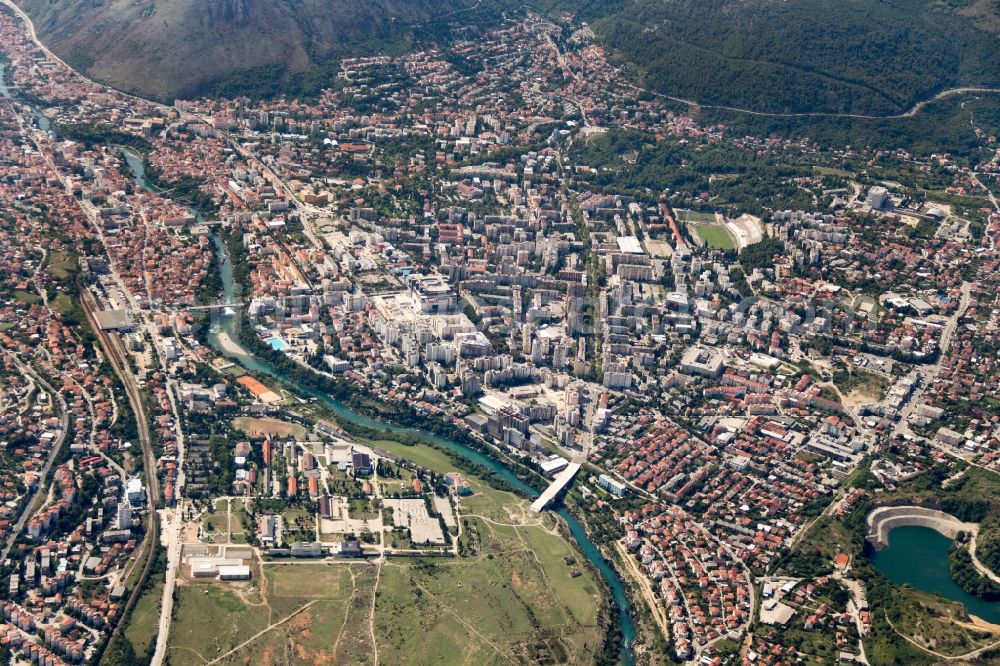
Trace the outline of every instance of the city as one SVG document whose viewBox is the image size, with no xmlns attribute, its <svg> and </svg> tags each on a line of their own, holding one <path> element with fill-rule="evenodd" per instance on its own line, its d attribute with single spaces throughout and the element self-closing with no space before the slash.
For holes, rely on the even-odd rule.
<svg viewBox="0 0 1000 666">
<path fill-rule="evenodd" d="M 745 663 L 907 663 L 908 653 L 972 660 L 1000 647 L 1000 619 L 951 617 L 953 607 L 903 622 L 884 578 L 874 585 L 865 539 L 884 548 L 892 525 L 939 525 L 955 542 L 985 600 L 1000 598 L 991 498 L 1000 476 L 1000 148 L 995 134 L 974 126 L 980 145 L 964 156 L 827 145 L 803 138 L 744 135 L 633 84 L 586 27 L 529 13 L 450 49 L 342 59 L 337 79 L 315 99 L 200 98 L 163 105 L 95 84 L 41 45 L 21 11 L 8 2 L 0 16 L 0 281 L 0 454 L 4 501 L 0 511 L 0 651 L 7 663 L 452 663 Z"/>
</svg>

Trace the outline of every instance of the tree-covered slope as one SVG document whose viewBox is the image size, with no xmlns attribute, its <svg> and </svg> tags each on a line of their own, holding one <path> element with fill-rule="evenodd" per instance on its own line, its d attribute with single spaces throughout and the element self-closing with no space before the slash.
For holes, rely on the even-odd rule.
<svg viewBox="0 0 1000 666">
<path fill-rule="evenodd" d="M 996 8 L 984 0 L 654 0 L 586 0 L 578 3 L 548 3 L 549 7 L 576 11 L 582 19 L 591 21 L 597 36 L 632 66 L 650 89 L 707 104 L 725 105 L 771 112 L 828 111 L 886 115 L 905 111 L 915 102 L 947 88 L 965 85 L 1000 85 L 1000 38 Z"/>
</svg>

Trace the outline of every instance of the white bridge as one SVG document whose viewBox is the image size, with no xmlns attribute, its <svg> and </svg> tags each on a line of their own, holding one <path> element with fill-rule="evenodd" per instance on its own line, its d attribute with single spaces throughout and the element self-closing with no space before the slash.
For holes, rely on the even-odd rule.
<svg viewBox="0 0 1000 666">
<path fill-rule="evenodd" d="M 531 510 L 536 513 L 540 513 L 571 481 L 580 469 L 582 465 L 576 462 L 570 462 L 554 479 L 550 486 L 531 504 Z"/>
</svg>

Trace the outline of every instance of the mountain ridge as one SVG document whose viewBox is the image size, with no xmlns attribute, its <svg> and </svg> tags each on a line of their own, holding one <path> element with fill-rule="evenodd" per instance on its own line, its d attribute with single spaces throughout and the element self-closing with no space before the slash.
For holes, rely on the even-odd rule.
<svg viewBox="0 0 1000 666">
<path fill-rule="evenodd" d="M 19 4 L 32 19 L 39 35 L 53 51 L 77 69 L 116 88 L 162 100 L 210 93 L 238 72 L 268 72 L 273 76 L 303 73 L 334 53 L 363 53 L 391 46 L 394 40 L 405 40 L 407 26 L 478 4 L 473 0 L 80 0 L 21 0 Z"/>
<path fill-rule="evenodd" d="M 630 77 L 654 92 L 716 106 L 779 114 L 818 113 L 894 116 L 943 90 L 963 86 L 1000 87 L 1000 10 L 983 0 L 771 0 L 528 0 L 531 9 L 554 16 L 567 12 L 588 25 Z M 203 95 L 267 97 L 281 94 L 307 96 L 333 84 L 340 56 L 386 53 L 394 55 L 428 45 L 447 45 L 453 23 L 484 28 L 498 24 L 504 11 L 520 11 L 523 5 L 512 0 L 25 0 L 18 0 L 34 21 L 39 35 L 55 53 L 89 76 L 126 91 L 162 100 Z"/>
</svg>

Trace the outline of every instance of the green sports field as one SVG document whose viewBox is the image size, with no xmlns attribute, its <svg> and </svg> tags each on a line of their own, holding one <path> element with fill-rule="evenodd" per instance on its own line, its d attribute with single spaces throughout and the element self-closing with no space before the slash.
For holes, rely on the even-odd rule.
<svg viewBox="0 0 1000 666">
<path fill-rule="evenodd" d="M 724 227 L 712 224 L 697 224 L 696 229 L 697 233 L 705 242 L 708 247 L 715 249 L 730 250 L 735 249 L 735 244 L 732 237 Z"/>
</svg>

